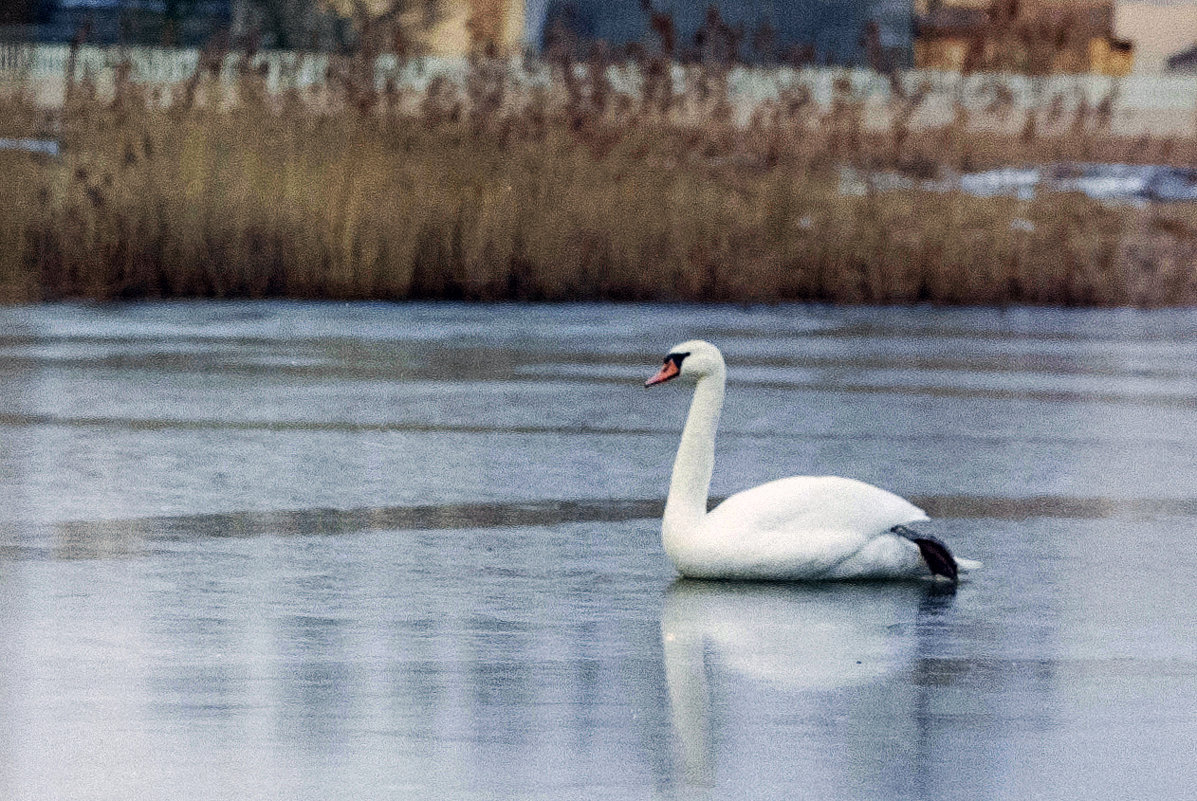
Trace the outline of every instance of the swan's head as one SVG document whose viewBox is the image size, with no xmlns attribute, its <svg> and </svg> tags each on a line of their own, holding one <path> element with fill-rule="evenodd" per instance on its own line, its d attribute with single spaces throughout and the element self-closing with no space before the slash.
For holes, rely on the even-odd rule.
<svg viewBox="0 0 1197 801">
<path fill-rule="evenodd" d="M 721 374 L 724 370 L 724 361 L 720 350 L 710 343 L 702 340 L 691 340 L 674 346 L 665 357 L 661 369 L 645 383 L 646 387 L 665 382 L 680 376 L 697 379 L 714 374 Z"/>
</svg>

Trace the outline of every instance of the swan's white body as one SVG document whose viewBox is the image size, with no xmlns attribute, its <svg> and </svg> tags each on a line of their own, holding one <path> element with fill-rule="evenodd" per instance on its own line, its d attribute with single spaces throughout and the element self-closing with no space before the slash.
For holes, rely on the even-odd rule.
<svg viewBox="0 0 1197 801">
<path fill-rule="evenodd" d="M 661 373 L 649 382 L 658 383 L 676 375 L 697 377 L 694 395 L 677 454 L 662 526 L 664 550 L 680 574 L 692 578 L 771 580 L 820 580 L 932 578 L 932 574 L 916 543 L 890 531 L 893 527 L 929 520 L 925 512 L 897 495 L 857 480 L 830 476 L 798 476 L 777 480 L 733 495 L 708 513 L 706 508 L 714 460 L 714 440 L 723 401 L 726 374 L 722 355 L 714 345 L 695 339 L 672 348 Z M 978 562 L 956 559 L 961 573 L 978 566 Z"/>
<path fill-rule="evenodd" d="M 665 550 L 681 575 L 695 578 L 778 579 L 847 579 L 931 577 L 917 546 L 906 538 L 889 532 L 893 527 L 929 519 L 922 510 L 894 494 L 859 481 L 831 476 L 797 476 L 778 480 L 733 495 L 696 522 L 684 514 L 667 515 L 662 526 Z"/>
</svg>

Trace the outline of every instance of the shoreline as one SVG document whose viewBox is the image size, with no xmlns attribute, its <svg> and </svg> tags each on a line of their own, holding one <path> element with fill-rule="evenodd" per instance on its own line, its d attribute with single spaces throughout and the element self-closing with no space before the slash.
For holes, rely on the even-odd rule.
<svg viewBox="0 0 1197 801">
<path fill-rule="evenodd" d="M 1197 305 L 1197 203 L 1110 205 L 1077 193 L 987 197 L 923 188 L 946 176 L 1016 165 L 1070 162 L 1197 164 L 1197 140 L 1189 137 L 1135 138 L 1117 134 L 1102 108 L 999 109 L 990 114 L 957 108 L 952 122 L 927 129 L 912 127 L 926 99 L 916 95 L 893 102 L 881 120 L 845 81 L 826 109 L 799 87 L 759 107 L 746 127 L 728 112 L 728 69 L 708 66 L 680 94 L 660 85 L 631 96 L 612 87 L 601 65 L 566 65 L 547 86 L 528 94 L 499 61 L 473 65 L 462 87 L 433 79 L 421 92 L 354 81 L 352 69 L 319 89 L 332 105 L 315 113 L 304 96 L 272 93 L 246 62 L 232 99 L 219 100 L 223 78 L 196 72 L 168 105 L 133 83 L 117 81 L 110 97 L 85 80 L 73 85 L 61 114 L 49 113 L 24 95 L 0 100 L 0 138 L 60 140 L 61 155 L 0 151 L 0 302 L 174 298 L 523 301 L 812 302 L 873 305 L 1154 307 Z M 917 176 L 912 188 L 843 190 L 842 166 L 872 174 Z M 1014 133 L 987 125 L 1000 118 Z"/>
</svg>

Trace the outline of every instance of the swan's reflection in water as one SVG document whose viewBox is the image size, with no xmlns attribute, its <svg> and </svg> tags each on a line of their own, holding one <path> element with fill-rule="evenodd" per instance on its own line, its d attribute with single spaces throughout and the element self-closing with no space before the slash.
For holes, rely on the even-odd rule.
<svg viewBox="0 0 1197 801">
<path fill-rule="evenodd" d="M 917 658 L 919 623 L 953 601 L 953 589 L 947 585 L 910 583 L 817 585 L 677 580 L 666 590 L 662 615 L 662 642 L 673 724 L 687 784 L 714 785 L 717 746 L 721 734 L 712 727 L 737 720 L 737 698 L 753 684 L 773 696 L 769 708 L 785 708 L 789 717 L 809 715 L 815 726 L 834 725 L 835 713 L 827 713 L 828 694 L 872 685 L 887 677 L 908 672 Z"/>
</svg>

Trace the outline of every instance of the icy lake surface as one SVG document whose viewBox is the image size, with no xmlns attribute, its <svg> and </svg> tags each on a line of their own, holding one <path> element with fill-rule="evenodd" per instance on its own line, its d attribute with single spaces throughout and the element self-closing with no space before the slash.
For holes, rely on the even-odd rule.
<svg viewBox="0 0 1197 801">
<path fill-rule="evenodd" d="M 1197 312 L 564 306 L 189 304 L 0 308 L 0 797 L 14 801 L 229 799 L 1063 799 L 1188 797 L 1197 779 Z M 641 388 L 671 344 L 697 335 L 722 346 L 730 367 L 713 490 L 719 496 L 786 474 L 833 473 L 869 480 L 916 500 L 936 519 L 923 528 L 986 566 L 954 593 L 931 585 L 778 586 L 677 582 L 661 551 L 657 519 L 690 393 L 681 385 Z"/>
</svg>

